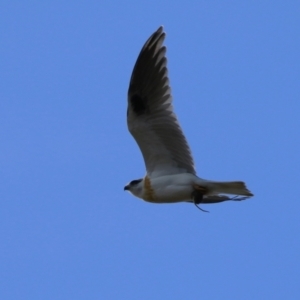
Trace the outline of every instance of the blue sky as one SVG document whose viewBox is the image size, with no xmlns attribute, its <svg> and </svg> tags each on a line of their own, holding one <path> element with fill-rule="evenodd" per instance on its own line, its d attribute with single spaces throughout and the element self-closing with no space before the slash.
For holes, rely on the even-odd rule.
<svg viewBox="0 0 300 300">
<path fill-rule="evenodd" d="M 300 58 L 300 5 L 299 1 L 127 1 L 2 1 L 0 25 L 0 138 L 1 142 L 0 193 L 0 299 L 285 299 L 297 299 L 300 295 L 299 289 L 300 265 L 299 217 L 300 121 Z M 123 191 L 124 184 L 145 175 L 145 168 L 139 149 L 127 130 L 126 123 L 127 90 L 133 65 L 144 42 L 160 25 L 164 25 L 167 36 L 166 41 L 169 72 L 175 110 L 193 152 L 199 177 L 218 180 L 244 180 L 255 195 L 252 199 L 238 203 L 230 202 L 203 207 L 211 213 L 202 213 L 190 204 L 155 205 L 144 202 Z"/>
</svg>

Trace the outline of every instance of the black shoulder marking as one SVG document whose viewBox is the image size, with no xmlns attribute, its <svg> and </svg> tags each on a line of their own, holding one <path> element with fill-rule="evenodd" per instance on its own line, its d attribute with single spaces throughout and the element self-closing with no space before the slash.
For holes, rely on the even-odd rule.
<svg viewBox="0 0 300 300">
<path fill-rule="evenodd" d="M 146 112 L 147 104 L 147 99 L 143 98 L 137 94 L 135 94 L 130 97 L 130 102 L 133 110 L 136 115 L 141 115 L 145 113 Z"/>
</svg>

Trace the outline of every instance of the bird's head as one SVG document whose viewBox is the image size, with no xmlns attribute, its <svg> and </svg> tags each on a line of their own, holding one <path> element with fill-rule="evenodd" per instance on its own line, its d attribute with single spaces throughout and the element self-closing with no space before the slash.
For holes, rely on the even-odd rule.
<svg viewBox="0 0 300 300">
<path fill-rule="evenodd" d="M 143 188 L 143 179 L 139 179 L 135 180 L 132 180 L 129 184 L 124 187 L 124 190 L 126 190 L 130 192 L 135 196 L 139 198 L 142 198 Z"/>
</svg>

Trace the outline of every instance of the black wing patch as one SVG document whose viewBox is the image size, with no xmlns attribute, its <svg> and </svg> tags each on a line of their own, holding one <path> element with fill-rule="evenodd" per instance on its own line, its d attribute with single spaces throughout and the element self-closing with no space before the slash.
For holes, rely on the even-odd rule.
<svg viewBox="0 0 300 300">
<path fill-rule="evenodd" d="M 143 98 L 137 94 L 134 94 L 134 95 L 130 97 L 130 103 L 134 112 L 137 116 L 139 116 L 145 113 L 147 108 L 147 99 L 145 98 Z"/>
</svg>

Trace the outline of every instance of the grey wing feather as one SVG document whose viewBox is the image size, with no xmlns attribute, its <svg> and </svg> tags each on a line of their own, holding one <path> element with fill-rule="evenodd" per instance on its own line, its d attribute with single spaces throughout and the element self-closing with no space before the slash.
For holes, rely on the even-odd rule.
<svg viewBox="0 0 300 300">
<path fill-rule="evenodd" d="M 148 175 L 156 176 L 180 173 L 185 172 L 195 174 L 194 163 L 190 149 L 181 129 L 175 114 L 173 113 L 171 90 L 169 84 L 168 73 L 167 68 L 166 49 L 163 45 L 165 34 L 161 26 L 146 42 L 141 51 L 134 67 L 130 82 L 128 94 L 128 102 L 127 121 L 129 130 L 135 139 L 143 155 Z"/>
</svg>

